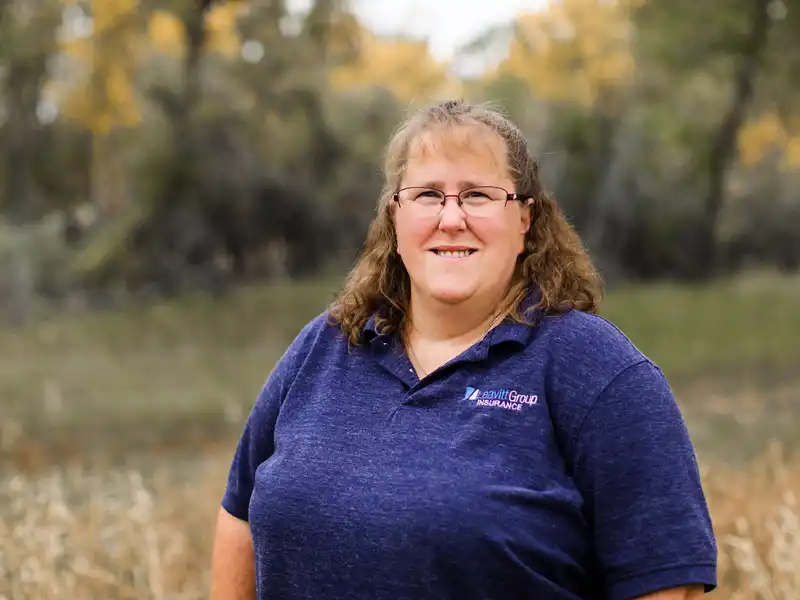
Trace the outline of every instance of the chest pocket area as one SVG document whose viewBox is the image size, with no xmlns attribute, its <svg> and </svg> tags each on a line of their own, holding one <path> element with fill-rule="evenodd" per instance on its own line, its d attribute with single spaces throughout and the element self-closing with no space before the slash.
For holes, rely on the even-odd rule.
<svg viewBox="0 0 800 600">
<path fill-rule="evenodd" d="M 503 479 L 514 478 L 515 483 L 537 487 L 562 477 L 564 472 L 564 464 L 548 408 L 543 398 L 539 397 L 536 404 L 523 404 L 521 409 L 506 408 L 496 405 L 482 405 L 467 401 L 460 407 L 459 424 L 450 441 L 449 448 L 456 459 L 468 462 L 471 468 L 485 470 L 488 476 L 495 475 Z"/>
</svg>

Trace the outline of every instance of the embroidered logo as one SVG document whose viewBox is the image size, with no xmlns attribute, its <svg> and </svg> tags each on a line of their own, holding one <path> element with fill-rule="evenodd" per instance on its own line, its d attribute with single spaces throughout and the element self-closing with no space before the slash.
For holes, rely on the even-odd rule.
<svg viewBox="0 0 800 600">
<path fill-rule="evenodd" d="M 485 406 L 517 411 L 523 410 L 523 407 L 538 404 L 538 395 L 524 394 L 512 389 L 491 389 L 482 390 L 478 388 L 467 386 L 462 400 L 466 400 L 475 401 L 476 406 Z"/>
</svg>

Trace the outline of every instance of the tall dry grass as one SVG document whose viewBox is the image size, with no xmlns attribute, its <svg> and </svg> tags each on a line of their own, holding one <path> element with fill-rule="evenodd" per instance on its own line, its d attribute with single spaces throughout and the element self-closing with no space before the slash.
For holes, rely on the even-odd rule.
<svg viewBox="0 0 800 600">
<path fill-rule="evenodd" d="M 190 471 L 173 464 L 161 464 L 147 480 L 136 470 L 94 470 L 77 466 L 29 476 L 17 473 L 0 480 L 0 600 L 92 600 L 100 598 L 171 600 L 198 600 L 207 597 L 212 526 L 228 464 L 228 453 L 205 456 Z M 704 469 L 703 474 L 720 546 L 720 587 L 713 597 L 729 600 L 797 600 L 800 596 L 800 471 L 796 462 L 785 459 L 778 446 L 743 470 Z"/>
<path fill-rule="evenodd" d="M 784 457 L 781 445 L 773 443 L 763 457 L 751 462 L 746 469 L 708 470 L 704 473 L 704 483 L 717 533 L 720 555 L 719 575 L 720 579 L 720 597 L 729 600 L 800 600 L 800 470 L 798 460 L 789 460 Z"/>
<path fill-rule="evenodd" d="M 93 470 L 78 466 L 30 476 L 19 474 L 4 478 L 0 483 L 0 600 L 98 599 L 103 598 L 127 599 L 192 600 L 206 597 L 209 549 L 212 537 L 211 527 L 224 467 L 221 461 L 205 460 L 206 475 L 196 481 L 177 481 L 174 467 L 163 466 L 148 482 L 137 470 Z"/>
</svg>

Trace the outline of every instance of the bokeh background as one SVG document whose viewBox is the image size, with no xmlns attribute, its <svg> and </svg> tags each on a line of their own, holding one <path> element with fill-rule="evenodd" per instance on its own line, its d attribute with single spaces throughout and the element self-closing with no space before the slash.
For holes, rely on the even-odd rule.
<svg viewBox="0 0 800 600">
<path fill-rule="evenodd" d="M 382 145 L 410 107 L 454 96 L 500 104 L 519 123 L 540 157 L 543 177 L 601 265 L 609 290 L 601 310 L 667 372 L 697 447 L 720 546 L 720 599 L 793 600 L 800 598 L 800 273 L 800 3 L 796 0 L 547 0 L 533 1 L 243 0 L 212 4 L 201 0 L 0 0 L 0 599 L 192 599 L 206 598 L 214 519 L 232 453 L 246 415 L 277 357 L 305 322 L 323 309 L 359 250 L 378 195 Z"/>
</svg>

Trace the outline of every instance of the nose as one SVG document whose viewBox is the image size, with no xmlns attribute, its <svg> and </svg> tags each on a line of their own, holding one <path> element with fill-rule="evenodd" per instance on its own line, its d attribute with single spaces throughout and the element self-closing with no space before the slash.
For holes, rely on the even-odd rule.
<svg viewBox="0 0 800 600">
<path fill-rule="evenodd" d="M 458 195 L 447 195 L 444 199 L 444 204 L 441 209 L 439 215 L 439 229 L 445 231 L 460 231 L 466 229 L 466 224 L 465 219 L 466 215 L 460 205 Z"/>
</svg>

